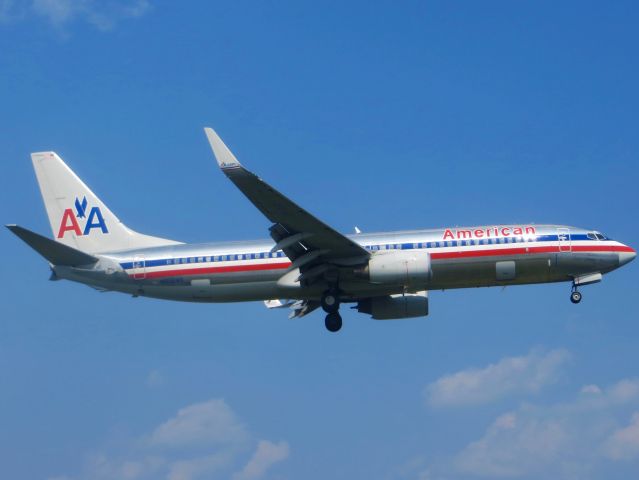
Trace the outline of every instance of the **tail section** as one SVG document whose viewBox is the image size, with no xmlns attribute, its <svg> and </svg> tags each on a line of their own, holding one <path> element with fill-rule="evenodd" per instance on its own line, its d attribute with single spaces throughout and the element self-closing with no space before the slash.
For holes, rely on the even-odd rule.
<svg viewBox="0 0 639 480">
<path fill-rule="evenodd" d="M 31 154 L 33 165 L 55 239 L 65 245 L 87 253 L 96 253 L 168 245 L 179 243 L 174 241 L 145 235 L 133 231 L 126 227 L 62 160 L 55 152 L 41 152 Z"/>
</svg>

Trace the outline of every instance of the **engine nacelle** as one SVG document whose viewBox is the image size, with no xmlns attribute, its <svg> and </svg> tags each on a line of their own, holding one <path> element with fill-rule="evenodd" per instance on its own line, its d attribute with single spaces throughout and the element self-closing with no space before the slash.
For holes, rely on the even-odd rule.
<svg viewBox="0 0 639 480">
<path fill-rule="evenodd" d="M 413 294 L 402 294 L 370 298 L 359 301 L 357 307 L 358 312 L 372 315 L 372 319 L 383 320 L 398 319 L 427 316 L 429 307 L 427 290 Z"/>
<path fill-rule="evenodd" d="M 406 286 L 425 286 L 429 281 L 432 275 L 430 256 L 425 250 L 398 250 L 396 251 L 383 251 L 375 252 L 369 261 L 367 266 L 360 270 L 355 272 L 358 276 L 366 278 L 373 283 L 389 285 Z"/>
</svg>

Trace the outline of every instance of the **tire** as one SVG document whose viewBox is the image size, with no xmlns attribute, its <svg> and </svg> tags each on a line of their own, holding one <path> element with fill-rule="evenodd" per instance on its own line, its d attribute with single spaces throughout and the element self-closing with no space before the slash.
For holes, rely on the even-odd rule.
<svg viewBox="0 0 639 480">
<path fill-rule="evenodd" d="M 576 291 L 575 291 L 571 293 L 570 299 L 573 304 L 577 304 L 581 301 L 582 297 L 582 295 L 580 292 Z"/>
<path fill-rule="evenodd" d="M 331 313 L 326 316 L 325 321 L 325 325 L 327 330 L 331 332 L 337 332 L 341 329 L 342 325 L 342 319 L 339 313 Z"/>
</svg>

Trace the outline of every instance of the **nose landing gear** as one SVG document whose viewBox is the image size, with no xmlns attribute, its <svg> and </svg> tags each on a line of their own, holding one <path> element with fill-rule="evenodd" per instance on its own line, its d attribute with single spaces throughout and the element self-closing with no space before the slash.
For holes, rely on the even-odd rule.
<svg viewBox="0 0 639 480">
<path fill-rule="evenodd" d="M 577 286 L 573 283 L 572 290 L 570 297 L 570 301 L 574 304 L 579 304 L 582 298 L 582 294 L 577 290 Z"/>
<path fill-rule="evenodd" d="M 321 306 L 326 313 L 325 324 L 327 330 L 331 332 L 336 332 L 340 330 L 342 326 L 342 317 L 338 312 L 340 304 L 338 292 L 336 289 L 330 289 L 323 294 L 320 300 Z"/>
</svg>

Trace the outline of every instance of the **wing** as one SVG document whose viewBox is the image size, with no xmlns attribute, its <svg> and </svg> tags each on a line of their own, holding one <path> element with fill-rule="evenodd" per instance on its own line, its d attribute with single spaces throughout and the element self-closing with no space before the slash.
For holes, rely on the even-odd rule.
<svg viewBox="0 0 639 480">
<path fill-rule="evenodd" d="M 301 268 L 303 272 L 312 268 L 317 273 L 324 273 L 328 265 L 350 265 L 364 262 L 370 256 L 369 252 L 359 245 L 321 221 L 276 190 L 257 176 L 243 167 L 212 128 L 204 128 L 218 164 L 222 171 L 242 192 L 273 224 L 269 230 L 276 243 L 272 251 L 281 250 L 292 260 L 292 268 Z"/>
</svg>

